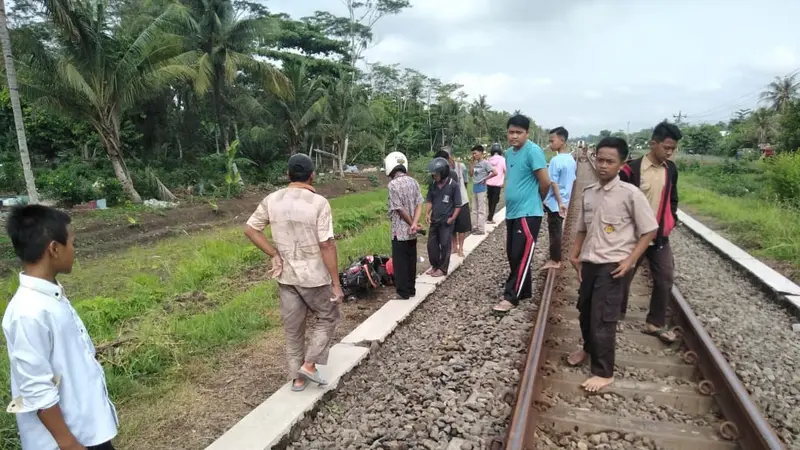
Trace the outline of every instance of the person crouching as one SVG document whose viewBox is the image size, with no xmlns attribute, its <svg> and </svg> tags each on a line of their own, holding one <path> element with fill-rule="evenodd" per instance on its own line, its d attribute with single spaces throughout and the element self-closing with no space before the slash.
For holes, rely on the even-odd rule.
<svg viewBox="0 0 800 450">
<path fill-rule="evenodd" d="M 429 185 L 426 202 L 426 220 L 430 227 L 427 245 L 431 266 L 425 274 L 435 277 L 442 277 L 446 275 L 449 269 L 454 223 L 460 212 L 461 196 L 459 183 L 450 176 L 450 167 L 447 159 L 439 157 L 433 159 L 428 165 L 428 171 L 431 175 L 433 181 Z"/>
<path fill-rule="evenodd" d="M 583 339 L 583 348 L 570 354 L 567 359 L 567 364 L 575 366 L 581 364 L 589 357 L 591 361 L 591 376 L 581 385 L 586 391 L 597 392 L 613 383 L 615 351 L 616 323 L 620 318 L 620 307 L 624 298 L 627 273 L 633 269 L 658 231 L 658 224 L 646 198 L 642 192 L 634 186 L 620 180 L 618 173 L 628 154 L 628 146 L 624 139 L 611 137 L 603 139 L 597 146 L 596 168 L 599 181 L 584 188 L 578 223 L 578 231 L 571 253 L 571 261 L 577 272 L 580 283 L 578 305 L 580 326 Z"/>
</svg>

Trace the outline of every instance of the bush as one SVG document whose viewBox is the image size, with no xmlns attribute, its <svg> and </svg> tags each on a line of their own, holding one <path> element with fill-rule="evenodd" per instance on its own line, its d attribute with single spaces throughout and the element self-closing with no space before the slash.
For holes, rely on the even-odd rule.
<svg viewBox="0 0 800 450">
<path fill-rule="evenodd" d="M 770 189 L 779 199 L 796 205 L 800 205 L 800 153 L 781 153 L 774 157 L 767 159 L 764 164 L 766 182 Z"/>
</svg>

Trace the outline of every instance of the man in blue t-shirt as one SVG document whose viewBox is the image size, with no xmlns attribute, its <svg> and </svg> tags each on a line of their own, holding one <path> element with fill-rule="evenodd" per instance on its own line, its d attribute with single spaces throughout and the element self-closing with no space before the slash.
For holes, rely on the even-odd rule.
<svg viewBox="0 0 800 450">
<path fill-rule="evenodd" d="M 516 115 L 507 120 L 507 137 L 511 147 L 505 151 L 507 170 L 507 179 L 505 192 L 507 237 L 507 254 L 511 271 L 505 284 L 504 297 L 494 308 L 495 312 L 505 313 L 517 306 L 520 299 L 532 298 L 532 286 L 531 267 L 535 246 L 544 213 L 543 198 L 549 191 L 551 182 L 546 167 L 546 161 L 543 150 L 537 145 L 528 140 L 530 121 L 526 116 Z"/>
<path fill-rule="evenodd" d="M 551 130 L 549 134 L 550 149 L 558 153 L 549 162 L 548 171 L 551 181 L 551 189 L 544 201 L 547 217 L 549 235 L 550 257 L 541 269 L 561 268 L 562 251 L 562 235 L 563 221 L 566 216 L 574 181 L 576 177 L 576 160 L 569 152 L 569 148 L 567 144 L 568 132 L 563 126 Z"/>
</svg>

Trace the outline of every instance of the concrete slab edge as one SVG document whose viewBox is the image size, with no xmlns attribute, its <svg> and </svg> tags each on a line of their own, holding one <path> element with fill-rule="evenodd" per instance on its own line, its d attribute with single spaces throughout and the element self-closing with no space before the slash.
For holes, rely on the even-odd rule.
<svg viewBox="0 0 800 450">
<path fill-rule="evenodd" d="M 335 349 L 343 351 L 350 347 L 354 353 L 347 361 L 335 361 L 344 367 L 320 366 L 321 375 L 329 378 L 330 384 L 321 389 L 312 390 L 314 386 L 301 393 L 292 393 L 288 382 L 206 448 L 206 450 L 266 450 L 285 440 L 296 425 L 302 421 L 305 416 L 313 411 L 321 400 L 336 390 L 343 379 L 367 358 L 370 349 L 364 348 L 374 342 L 382 342 L 426 300 L 436 289 L 439 285 L 464 263 L 465 259 L 503 223 L 505 216 L 505 207 L 495 213 L 495 218 L 498 223 L 494 225 L 487 224 L 485 235 L 471 235 L 466 238 L 464 246 L 465 257 L 453 257 L 446 277 L 434 278 L 423 274 L 416 277 L 418 295 L 408 300 L 393 300 L 386 303 L 331 349 L 332 354 Z M 279 407 L 292 416 L 284 416 L 276 423 L 270 410 Z M 286 408 L 287 394 L 292 395 L 291 400 L 299 400 L 294 407 Z"/>
<path fill-rule="evenodd" d="M 678 219 L 680 223 L 708 244 L 718 253 L 732 262 L 768 291 L 789 307 L 796 316 L 800 317 L 800 287 L 796 284 L 745 251 L 681 210 L 678 209 Z"/>
</svg>

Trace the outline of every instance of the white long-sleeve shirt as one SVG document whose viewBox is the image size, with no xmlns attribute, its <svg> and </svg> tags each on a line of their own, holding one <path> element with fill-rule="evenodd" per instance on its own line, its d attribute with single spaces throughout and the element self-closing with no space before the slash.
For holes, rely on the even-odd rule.
<svg viewBox="0 0 800 450">
<path fill-rule="evenodd" d="M 23 450 L 57 450 L 58 446 L 37 415 L 38 411 L 59 404 L 67 426 L 80 443 L 85 446 L 100 445 L 116 437 L 118 421 L 116 411 L 108 396 L 103 369 L 95 357 L 95 348 L 83 323 L 64 293 L 62 285 L 21 274 L 19 288 L 6 309 L 2 323 L 10 360 L 12 401 L 7 410 L 16 414 Z"/>
</svg>

